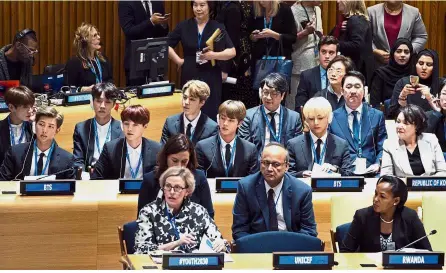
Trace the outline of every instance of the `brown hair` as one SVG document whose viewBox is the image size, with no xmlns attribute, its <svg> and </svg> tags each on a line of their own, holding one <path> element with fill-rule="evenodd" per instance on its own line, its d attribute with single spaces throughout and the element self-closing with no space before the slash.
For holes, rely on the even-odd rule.
<svg viewBox="0 0 446 273">
<path fill-rule="evenodd" d="M 95 29 L 99 33 L 98 28 L 91 24 L 83 22 L 77 29 L 75 32 L 75 36 L 73 44 L 76 49 L 76 56 L 81 59 L 84 70 L 89 68 L 88 59 L 88 51 L 89 51 L 88 47 L 89 41 L 92 37 L 92 33 Z M 94 54 L 101 62 L 106 62 L 105 58 L 102 55 L 100 51 L 96 50 Z"/>
<path fill-rule="evenodd" d="M 17 87 L 12 87 L 7 90 L 4 95 L 4 97 L 6 104 L 7 105 L 11 104 L 16 107 L 21 106 L 33 106 L 35 102 L 35 97 L 33 93 L 28 87 L 24 86 L 21 86 Z"/>
<path fill-rule="evenodd" d="M 228 118 L 232 119 L 236 119 L 240 122 L 241 121 L 245 118 L 246 114 L 246 108 L 243 102 L 235 100 L 226 100 L 219 106 L 218 110 L 218 114 L 220 115 L 225 114 Z"/>
<path fill-rule="evenodd" d="M 57 128 L 59 128 L 62 126 L 64 119 L 64 118 L 63 114 L 59 113 L 55 107 L 49 106 L 45 106 L 47 107 L 41 107 L 37 109 L 36 117 L 35 122 L 37 123 L 42 117 L 55 118 L 56 120 Z"/>
<path fill-rule="evenodd" d="M 189 95 L 190 97 L 199 98 L 201 102 L 202 101 L 206 101 L 209 98 L 210 94 L 210 89 L 207 83 L 197 80 L 191 80 L 185 83 L 182 89 L 182 94 L 183 94 L 187 91 L 189 91 Z"/>
<path fill-rule="evenodd" d="M 356 15 L 365 17 L 368 21 L 369 19 L 369 18 L 366 6 L 364 0 L 344 0 L 345 8 L 345 12 L 343 13 L 349 17 Z"/>
<path fill-rule="evenodd" d="M 122 122 L 127 121 L 132 121 L 135 123 L 145 125 L 149 123 L 150 121 L 150 113 L 148 109 L 147 108 L 140 105 L 131 105 L 127 107 L 121 112 L 121 120 Z"/>
<path fill-rule="evenodd" d="M 264 12 L 264 8 L 260 5 L 259 1 L 255 1 L 253 2 L 254 10 L 254 16 L 257 17 L 261 17 L 265 15 Z M 282 1 L 276 0 L 272 0 L 270 1 L 272 6 L 271 7 L 272 11 L 271 16 L 272 17 L 276 16 L 279 10 L 280 2 Z"/>
</svg>

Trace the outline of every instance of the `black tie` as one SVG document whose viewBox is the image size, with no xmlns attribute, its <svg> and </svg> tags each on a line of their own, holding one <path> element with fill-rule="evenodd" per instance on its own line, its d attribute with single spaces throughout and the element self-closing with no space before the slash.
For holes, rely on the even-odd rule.
<svg viewBox="0 0 446 273">
<path fill-rule="evenodd" d="M 322 140 L 320 139 L 317 140 L 316 155 L 316 161 L 319 162 L 320 162 L 321 152 L 321 148 Z"/>
<path fill-rule="evenodd" d="M 270 231 L 278 231 L 278 223 L 277 216 L 274 199 L 274 190 L 272 189 L 271 188 L 268 192 L 268 199 L 269 217 Z"/>
<path fill-rule="evenodd" d="M 276 136 L 276 126 L 275 117 L 274 119 L 276 112 L 271 112 L 267 115 L 270 115 L 271 119 L 270 123 L 272 130 L 273 131 L 275 136 Z"/>
<path fill-rule="evenodd" d="M 43 159 L 45 155 L 44 153 L 41 153 L 39 157 L 39 159 L 37 163 L 37 173 L 38 175 L 42 175 L 43 165 Z"/>
<path fill-rule="evenodd" d="M 191 134 L 192 125 L 190 122 L 187 126 L 186 134 L 189 139 L 191 138 L 191 136 L 192 132 Z"/>
<path fill-rule="evenodd" d="M 151 17 L 150 9 L 149 5 L 149 1 L 147 0 L 145 0 L 143 1 L 146 12 L 149 18 L 150 17 Z"/>
<path fill-rule="evenodd" d="M 226 144 L 225 159 L 227 168 L 229 169 L 230 165 L 228 164 L 230 164 L 231 156 L 231 146 L 230 144 Z"/>
</svg>

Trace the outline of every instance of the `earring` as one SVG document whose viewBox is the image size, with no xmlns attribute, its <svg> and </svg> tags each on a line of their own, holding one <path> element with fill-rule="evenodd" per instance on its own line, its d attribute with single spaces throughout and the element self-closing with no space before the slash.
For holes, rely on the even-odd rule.
<svg viewBox="0 0 446 273">
<path fill-rule="evenodd" d="M 392 205 L 396 206 L 396 203 L 395 203 Z"/>
</svg>

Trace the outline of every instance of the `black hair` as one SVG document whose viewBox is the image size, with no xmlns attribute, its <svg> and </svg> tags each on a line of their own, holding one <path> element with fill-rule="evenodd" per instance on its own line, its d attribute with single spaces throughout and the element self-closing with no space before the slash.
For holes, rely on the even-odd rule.
<svg viewBox="0 0 446 273">
<path fill-rule="evenodd" d="M 320 50 L 323 45 L 336 45 L 336 52 L 340 51 L 339 50 L 339 42 L 337 38 L 333 36 L 323 36 L 321 40 L 319 41 L 318 46 L 318 50 Z"/>
<path fill-rule="evenodd" d="M 331 60 L 327 66 L 327 71 L 334 63 L 339 62 L 340 62 L 344 65 L 345 69 L 346 74 L 347 73 L 351 71 L 355 70 L 355 65 L 352 60 L 348 57 L 341 55 L 337 55 Z"/>
<path fill-rule="evenodd" d="M 361 72 L 353 70 L 346 73 L 342 79 L 341 84 L 343 87 L 344 85 L 345 79 L 350 76 L 351 77 L 355 77 L 361 80 L 361 81 L 364 87 L 365 85 L 365 78 L 363 74 Z"/>
<path fill-rule="evenodd" d="M 107 82 L 103 82 L 94 85 L 91 92 L 93 99 L 99 99 L 101 96 L 103 92 L 104 94 L 106 99 L 113 100 L 111 101 L 116 101 L 119 97 L 119 91 L 115 85 L 111 83 Z"/>
<path fill-rule="evenodd" d="M 395 197 L 399 197 L 400 201 L 397 206 L 397 209 L 402 209 L 404 206 L 407 200 L 408 196 L 408 190 L 406 184 L 399 178 L 395 176 L 386 175 L 382 175 L 378 180 L 376 185 L 378 185 L 381 183 L 389 183 L 391 187 L 391 191 L 393 196 Z"/>
<path fill-rule="evenodd" d="M 279 73 L 272 73 L 268 75 L 261 81 L 260 86 L 263 89 L 265 85 L 271 88 L 273 88 L 280 92 L 282 94 L 289 91 L 289 86 L 287 81 L 284 76 L 283 76 Z"/>
<path fill-rule="evenodd" d="M 209 18 L 211 19 L 215 19 L 217 6 L 216 2 L 221 2 L 219 1 L 207 0 L 208 7 L 209 11 Z M 195 1 L 193 0 L 190 3 L 192 9 Z"/>
<path fill-rule="evenodd" d="M 404 117 L 406 123 L 415 125 L 416 135 L 418 136 L 422 134 L 427 127 L 427 117 L 423 109 L 416 105 L 412 104 L 409 104 L 405 106 L 400 108 L 400 112 L 398 113 L 402 113 Z"/>
<path fill-rule="evenodd" d="M 37 35 L 35 31 L 31 29 L 24 29 L 20 31 L 16 33 L 16 34 L 14 37 L 13 44 L 17 42 L 25 43 L 29 40 L 34 40 L 35 42 L 39 41 L 37 39 Z"/>
</svg>

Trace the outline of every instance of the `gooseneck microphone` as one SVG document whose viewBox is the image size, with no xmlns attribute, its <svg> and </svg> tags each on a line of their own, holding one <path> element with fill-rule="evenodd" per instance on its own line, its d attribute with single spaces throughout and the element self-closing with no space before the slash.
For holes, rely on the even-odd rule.
<svg viewBox="0 0 446 273">
<path fill-rule="evenodd" d="M 68 171 L 74 170 L 76 167 L 74 166 L 69 168 L 68 168 L 57 172 L 52 174 L 46 175 L 38 178 L 35 180 L 40 180 L 51 176 L 56 175 L 67 172 Z"/>
<path fill-rule="evenodd" d="M 437 232 L 437 230 L 432 230 L 430 233 L 414 241 L 403 247 L 398 249 L 399 250 L 395 250 L 398 252 L 405 248 L 407 248 L 407 247 L 412 245 L 432 235 L 435 235 Z"/>
</svg>

